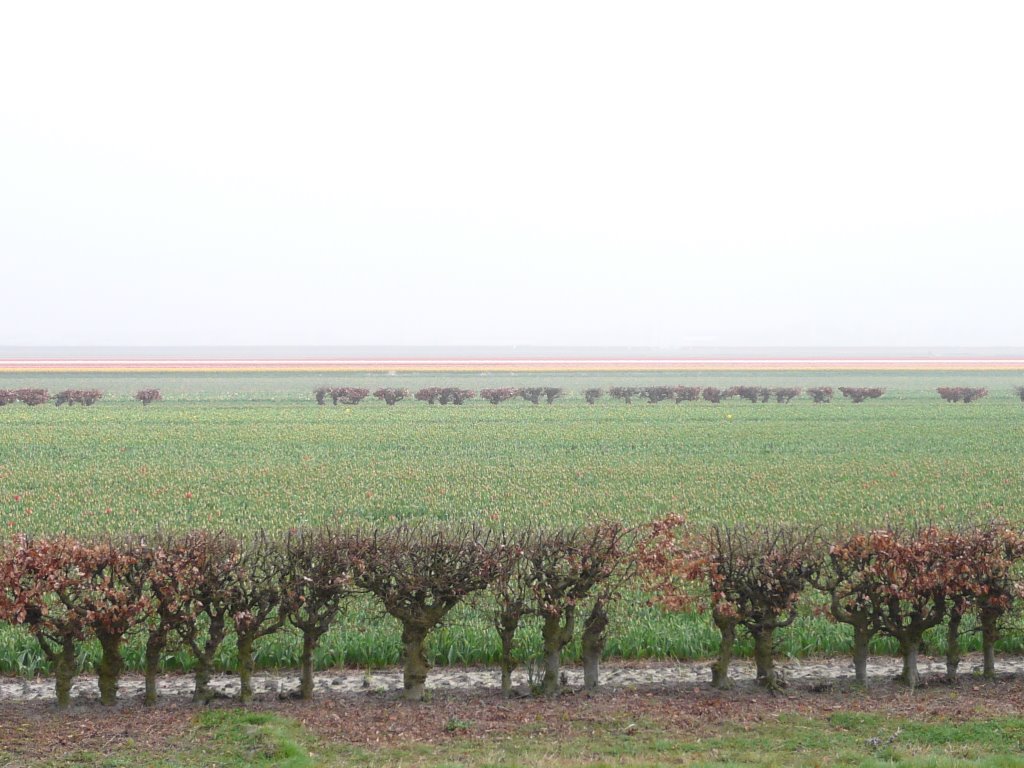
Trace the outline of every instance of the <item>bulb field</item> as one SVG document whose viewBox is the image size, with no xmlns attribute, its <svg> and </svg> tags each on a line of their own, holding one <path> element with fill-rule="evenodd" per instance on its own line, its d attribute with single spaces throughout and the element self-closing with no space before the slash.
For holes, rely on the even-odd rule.
<svg viewBox="0 0 1024 768">
<path fill-rule="evenodd" d="M 68 374 L 0 375 L 0 387 L 97 387 L 106 393 L 93 407 L 12 404 L 0 408 L 0 522 L 6 535 L 68 533 L 78 535 L 214 527 L 239 532 L 354 520 L 468 520 L 496 526 L 529 527 L 612 518 L 638 524 L 675 512 L 696 521 L 785 520 L 823 526 L 1001 518 L 1024 525 L 1024 405 L 1013 390 L 1024 375 L 1010 372 L 774 372 L 564 374 L 494 376 L 413 374 L 364 376 L 340 375 Z M 663 613 L 638 597 L 617 603 L 605 653 L 622 658 L 704 658 L 715 653 L 716 633 L 705 615 Z M 857 405 L 840 397 L 817 405 L 804 395 L 787 404 L 738 401 L 626 404 L 606 396 L 589 406 L 580 395 L 585 387 L 610 387 L 628 381 L 639 386 L 656 384 L 880 386 L 886 396 Z M 513 400 L 494 406 L 475 398 L 461 406 L 434 406 L 409 399 L 390 406 L 370 398 L 357 405 L 317 406 L 311 391 L 320 384 L 402 387 L 429 386 L 441 380 L 472 388 L 554 383 L 567 393 L 551 405 Z M 399 628 L 368 601 L 357 601 L 319 649 L 318 665 L 380 666 L 398 661 Z M 431 640 L 434 663 L 494 663 L 499 642 L 481 605 L 460 606 Z M 848 632 L 809 611 L 781 639 L 780 652 L 796 656 L 849 651 Z M 30 635 L 6 625 L 0 628 L 0 671 L 33 674 L 46 668 Z M 256 649 L 258 666 L 296 666 L 300 648 L 286 633 L 269 638 Z M 936 386 L 987 386 L 990 396 L 969 404 L 943 402 L 935 393 Z M 161 387 L 164 400 L 145 407 L 131 398 L 136 387 Z M 139 668 L 142 648 L 130 641 L 125 651 L 129 668 Z M 188 668 L 185 651 L 167 657 L 167 669 Z M 525 661 L 540 642 L 535 626 L 522 651 Z M 1010 634 L 1002 647 L 1020 651 L 1018 635 Z M 224 645 L 222 664 L 230 666 L 231 644 Z M 98 656 L 89 645 L 85 667 Z"/>
</svg>

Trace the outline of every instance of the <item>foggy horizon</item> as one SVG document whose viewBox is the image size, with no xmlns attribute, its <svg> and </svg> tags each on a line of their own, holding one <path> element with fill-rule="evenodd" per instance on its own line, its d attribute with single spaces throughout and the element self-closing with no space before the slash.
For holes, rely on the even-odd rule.
<svg viewBox="0 0 1024 768">
<path fill-rule="evenodd" d="M 184 4 L 166 9 L 122 3 L 6 6 L 0 17 L 0 97 L 0 347 L 230 347 L 694 349 L 1014 349 L 1024 340 L 1019 294 L 1024 277 L 1024 103 L 1016 94 L 1024 55 L 1018 39 L 1024 8 L 1010 2 L 967 8 L 948 3 L 864 4 L 844 8 L 807 2 L 729 6 L 658 3 L 627 9 L 601 4 L 523 4 L 504 9 L 465 2 L 390 7 L 313 4 L 285 11 L 258 3 Z"/>
</svg>

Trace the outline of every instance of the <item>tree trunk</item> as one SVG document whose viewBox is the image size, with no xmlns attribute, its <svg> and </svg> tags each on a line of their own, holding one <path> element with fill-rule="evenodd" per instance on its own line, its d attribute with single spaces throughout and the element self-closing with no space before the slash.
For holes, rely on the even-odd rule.
<svg viewBox="0 0 1024 768">
<path fill-rule="evenodd" d="M 312 700 L 314 691 L 314 672 L 313 655 L 321 636 L 312 630 L 303 630 L 303 643 L 301 655 L 301 666 L 300 697 L 304 700 Z"/>
<path fill-rule="evenodd" d="M 728 675 L 736 634 L 736 621 L 730 617 L 726 617 L 715 614 L 713 618 L 714 622 L 721 634 L 720 648 L 717 660 L 712 666 L 712 686 L 717 689 L 725 690 L 731 687 L 732 683 Z"/>
<path fill-rule="evenodd" d="M 407 700 L 422 701 L 425 697 L 425 683 L 429 668 L 426 656 L 426 641 L 427 629 L 421 626 L 406 624 L 403 627 L 402 640 L 404 647 L 404 696 Z"/>
<path fill-rule="evenodd" d="M 102 633 L 96 633 L 102 648 L 102 654 L 98 669 L 98 680 L 101 704 L 105 706 L 113 706 L 117 700 L 118 681 L 124 665 L 121 653 L 121 636 Z"/>
<path fill-rule="evenodd" d="M 252 679 L 254 664 L 253 656 L 254 638 L 249 635 L 237 635 L 238 672 L 240 680 L 239 701 L 244 704 L 249 703 L 253 698 Z"/>
<path fill-rule="evenodd" d="M 903 670 L 901 676 L 897 679 L 912 689 L 916 688 L 920 680 L 917 662 L 920 643 L 920 637 L 914 637 L 900 641 L 900 650 L 903 661 Z"/>
<path fill-rule="evenodd" d="M 560 616 L 556 614 L 545 617 L 542 633 L 545 657 L 545 671 L 542 686 L 542 692 L 546 695 L 557 693 L 560 687 L 560 659 L 561 651 L 571 639 L 574 631 L 574 613 L 572 605 L 565 608 L 565 622 L 564 627 Z"/>
<path fill-rule="evenodd" d="M 774 629 L 759 629 L 754 636 L 754 654 L 756 666 L 756 680 L 757 684 L 773 692 L 781 689 L 784 685 L 778 676 L 774 663 Z"/>
<path fill-rule="evenodd" d="M 585 623 L 582 635 L 582 655 L 584 667 L 584 688 L 590 690 L 597 689 L 599 678 L 599 664 L 604 650 L 606 638 L 605 633 L 609 622 L 604 602 L 599 598 L 595 603 L 592 610 Z"/>
<path fill-rule="evenodd" d="M 166 644 L 166 634 L 157 629 L 148 636 L 145 652 L 145 683 L 144 706 L 154 706 L 157 698 L 157 677 L 162 654 Z"/>
<path fill-rule="evenodd" d="M 507 696 L 511 694 L 512 686 L 512 673 L 515 667 L 515 663 L 512 656 L 513 652 L 514 635 L 516 628 L 506 623 L 499 630 L 499 635 L 501 642 L 502 649 L 501 654 L 501 688 L 503 693 Z"/>
<path fill-rule="evenodd" d="M 985 678 L 992 680 L 995 676 L 995 645 L 998 638 L 998 616 L 995 612 L 982 610 L 980 618 L 982 633 L 983 657 L 983 674 Z"/>
<path fill-rule="evenodd" d="M 858 683 L 863 685 L 867 685 L 867 663 L 869 655 L 869 644 L 873 633 L 871 631 L 869 627 L 861 625 L 854 625 L 854 633 L 853 656 L 855 671 L 855 678 Z"/>
<path fill-rule="evenodd" d="M 73 681 L 77 671 L 77 667 L 74 640 L 65 637 L 60 646 L 60 652 L 53 654 L 52 660 L 54 669 L 57 704 L 58 708 L 65 709 L 70 706 L 70 694 Z"/>
<path fill-rule="evenodd" d="M 948 681 L 953 682 L 957 679 L 958 668 L 961 660 L 960 635 L 960 627 L 962 619 L 962 611 L 954 609 L 950 614 L 947 630 L 946 667 L 946 677 Z"/>
<path fill-rule="evenodd" d="M 213 697 L 213 693 L 209 687 L 213 669 L 213 664 L 216 651 L 225 636 L 224 616 L 211 617 L 206 643 L 200 650 L 194 643 L 190 642 L 196 659 L 195 686 L 193 696 L 193 703 L 208 703 Z"/>
</svg>

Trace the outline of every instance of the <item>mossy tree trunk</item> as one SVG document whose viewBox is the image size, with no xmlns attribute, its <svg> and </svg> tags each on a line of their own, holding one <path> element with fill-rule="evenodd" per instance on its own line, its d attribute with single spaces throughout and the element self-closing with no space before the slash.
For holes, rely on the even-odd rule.
<svg viewBox="0 0 1024 768">
<path fill-rule="evenodd" d="M 518 628 L 519 620 L 518 616 L 505 615 L 499 618 L 496 623 L 496 628 L 498 632 L 501 644 L 501 688 L 504 695 L 509 696 L 512 690 L 512 674 L 516 666 L 513 656 L 515 635 Z"/>
<path fill-rule="evenodd" d="M 712 672 L 712 686 L 717 689 L 725 690 L 732 686 L 732 682 L 729 676 L 729 668 L 732 658 L 738 622 L 735 618 L 715 612 L 713 616 L 713 620 L 721 635 L 721 639 L 718 656 L 711 668 Z"/>
<path fill-rule="evenodd" d="M 545 618 L 542 630 L 542 634 L 545 658 L 545 671 L 542 686 L 542 692 L 546 695 L 551 695 L 557 693 L 560 687 L 560 661 L 562 649 L 572 640 L 574 632 L 574 606 L 569 605 L 565 608 L 562 615 L 556 614 L 549 614 Z"/>
<path fill-rule="evenodd" d="M 206 703 L 212 700 L 214 694 L 209 686 L 213 671 L 215 654 L 225 636 L 225 618 L 222 614 L 211 618 L 206 640 L 201 647 L 193 640 L 189 642 L 196 660 L 196 667 L 194 676 L 195 682 L 193 697 L 193 702 L 200 703 Z"/>
<path fill-rule="evenodd" d="M 167 643 L 168 636 L 166 630 L 162 628 L 156 628 L 148 636 L 145 650 L 144 671 L 145 681 L 144 706 L 154 706 L 157 699 L 157 681 L 162 655 Z"/>
<path fill-rule="evenodd" d="M 117 700 L 118 681 L 124 666 L 121 650 L 122 635 L 98 632 L 97 637 L 101 646 L 102 654 L 98 669 L 98 680 L 101 704 L 105 706 L 113 706 Z"/>
<path fill-rule="evenodd" d="M 53 668 L 55 680 L 55 690 L 58 709 L 67 709 L 70 705 L 70 697 L 72 685 L 77 672 L 77 663 L 74 638 L 64 637 L 55 642 L 38 635 L 37 637 L 41 649 Z"/>
<path fill-rule="evenodd" d="M 239 692 L 239 701 L 244 704 L 249 703 L 253 698 L 252 678 L 254 667 L 254 636 L 250 634 L 239 634 L 236 642 L 237 650 L 237 662 L 240 685 Z"/>
<path fill-rule="evenodd" d="M 995 676 L 995 645 L 999 637 L 998 622 L 1000 616 L 998 612 L 990 610 L 982 610 L 979 617 L 981 626 L 983 657 L 983 676 L 992 680 Z"/>
<path fill-rule="evenodd" d="M 420 701 L 425 698 L 425 684 L 429 668 L 426 655 L 426 639 L 428 632 L 428 628 L 420 624 L 406 622 L 403 626 L 402 640 L 404 651 L 404 671 L 403 675 L 404 697 L 408 700 Z"/>
<path fill-rule="evenodd" d="M 319 644 L 323 632 L 306 628 L 303 632 L 303 641 L 300 662 L 301 667 L 300 690 L 300 697 L 304 700 L 309 700 L 313 698 L 314 688 L 314 653 Z"/>
<path fill-rule="evenodd" d="M 867 685 L 867 664 L 869 656 L 869 647 L 873 632 L 868 624 L 865 622 L 853 624 L 854 633 L 853 646 L 853 658 L 855 670 L 855 680 L 862 685 Z"/>
<path fill-rule="evenodd" d="M 946 679 L 951 682 L 957 680 L 958 668 L 961 660 L 960 629 L 963 614 L 961 609 L 956 609 L 951 610 L 947 628 L 946 665 Z"/>
<path fill-rule="evenodd" d="M 754 640 L 754 655 L 756 667 L 756 683 L 770 691 L 780 690 L 784 685 L 779 676 L 774 663 L 774 626 L 751 629 Z"/>
<path fill-rule="evenodd" d="M 921 641 L 921 636 L 915 632 L 899 638 L 900 652 L 903 662 L 903 668 L 898 680 L 912 689 L 916 688 L 920 681 L 920 676 L 918 670 L 918 658 Z"/>
<path fill-rule="evenodd" d="M 584 624 L 582 636 L 582 653 L 584 668 L 584 688 L 590 690 L 594 689 L 598 686 L 599 678 L 599 665 L 605 647 L 608 618 L 606 607 L 604 601 L 598 598 Z"/>
</svg>

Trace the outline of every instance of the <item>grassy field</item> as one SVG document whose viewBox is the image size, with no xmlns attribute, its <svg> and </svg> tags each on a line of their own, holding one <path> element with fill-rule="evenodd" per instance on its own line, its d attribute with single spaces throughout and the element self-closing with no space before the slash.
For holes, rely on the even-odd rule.
<svg viewBox="0 0 1024 768">
<path fill-rule="evenodd" d="M 0 525 L 7 531 L 89 533 L 214 525 L 236 530 L 356 519 L 423 518 L 466 519 L 516 525 L 579 522 L 601 515 L 637 522 L 675 511 L 697 520 L 786 519 L 813 523 L 948 520 L 995 516 L 1024 521 L 1024 407 L 1011 391 L 1024 375 L 1003 372 L 951 373 L 722 373 L 676 374 L 414 375 L 343 377 L 315 374 L 43 375 L 0 377 L 0 386 L 99 387 L 109 395 L 93 408 L 0 407 Z M 473 387 L 535 384 L 559 384 L 573 391 L 619 383 L 649 384 L 886 386 L 884 399 L 857 405 L 841 400 L 817 406 L 805 398 L 786 405 L 741 402 L 625 405 L 606 399 L 591 408 L 576 396 L 546 407 L 515 401 L 497 407 L 477 401 L 461 407 L 433 407 L 411 400 L 390 408 L 370 399 L 356 407 L 316 407 L 309 392 L 319 383 L 418 387 L 436 383 Z M 702 616 L 665 616 L 653 609 L 625 603 L 607 652 L 626 657 L 704 657 L 716 648 L 716 635 Z M 397 631 L 367 604 L 359 604 L 322 649 L 320 664 L 392 664 L 398 657 Z M 492 662 L 498 648 L 481 610 L 468 606 L 452 617 L 467 627 L 437 633 L 433 649 L 440 662 Z M 781 636 L 783 652 L 798 655 L 846 650 L 845 631 L 809 616 Z M 38 652 L 22 633 L 1 628 L 0 669 L 31 673 L 39 668 Z M 990 398 L 967 406 L 944 404 L 933 392 L 938 385 L 988 386 Z M 261 646 L 261 664 L 296 664 L 294 639 L 281 636 Z M 144 409 L 129 397 L 142 386 L 160 386 L 167 400 Z M 188 666 L 182 654 L 168 666 Z"/>
<path fill-rule="evenodd" d="M 0 763 L 25 768 L 159 766 L 163 768 L 269 766 L 296 768 L 374 766 L 481 768 L 600 766 L 880 766 L 897 764 L 916 768 L 1005 767 L 1023 765 L 1024 722 L 1019 715 L 1020 684 L 1004 680 L 995 684 L 923 689 L 913 698 L 885 687 L 868 697 L 864 692 L 801 693 L 773 699 L 748 691 L 732 695 L 661 691 L 509 701 L 494 695 L 479 695 L 470 700 L 439 699 L 423 705 L 376 698 L 330 698 L 310 706 L 269 702 L 246 709 L 167 704 L 148 710 L 137 707 L 64 713 L 24 706 L 3 712 L 6 727 L 0 735 Z"/>
</svg>

